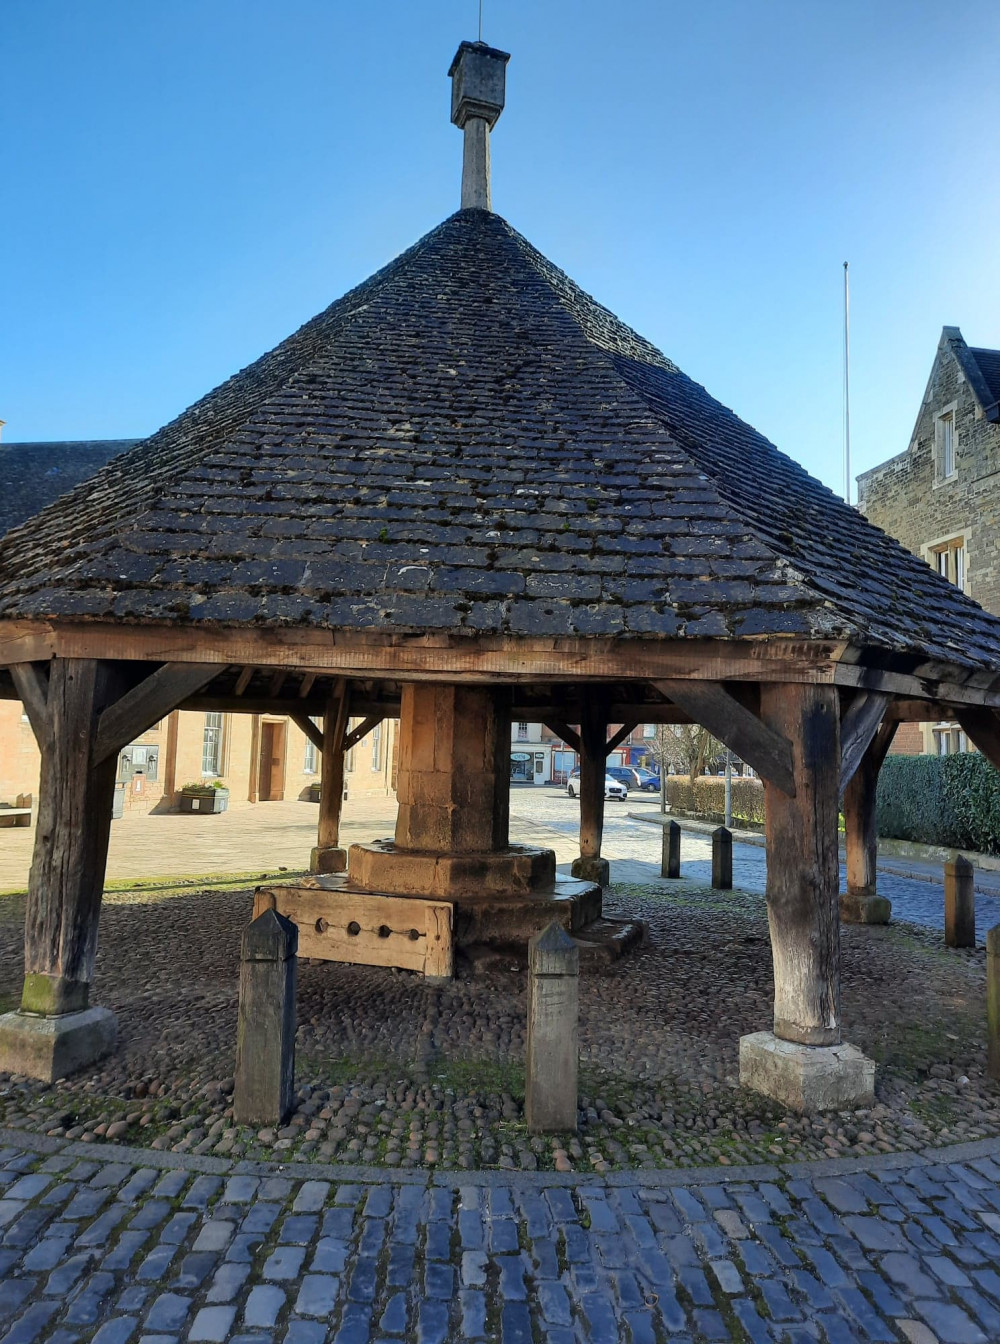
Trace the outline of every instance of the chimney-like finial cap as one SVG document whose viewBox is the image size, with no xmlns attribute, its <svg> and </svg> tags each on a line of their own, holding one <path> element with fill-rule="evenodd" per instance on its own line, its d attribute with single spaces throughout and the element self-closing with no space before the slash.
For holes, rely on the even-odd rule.
<svg viewBox="0 0 1000 1344">
<path fill-rule="evenodd" d="M 470 117 L 482 118 L 492 128 L 503 109 L 505 100 L 505 70 L 510 54 L 481 43 L 462 41 L 448 71 L 452 81 L 452 105 L 451 120 L 458 128 L 463 128 Z"/>
</svg>

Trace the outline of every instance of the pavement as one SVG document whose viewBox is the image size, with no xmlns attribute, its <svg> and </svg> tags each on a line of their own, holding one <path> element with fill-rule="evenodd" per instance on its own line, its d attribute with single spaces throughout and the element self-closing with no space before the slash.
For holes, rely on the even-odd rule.
<svg viewBox="0 0 1000 1344">
<path fill-rule="evenodd" d="M 413 1173 L 241 1162 L 77 1143 L 0 1130 L 0 1330 L 2 1343 L 192 1344 L 375 1344 L 489 1340 L 504 1344 L 644 1344 L 705 1341 L 970 1344 L 1000 1339 L 1000 1139 L 915 1155 L 824 1162 L 782 1169 L 763 1167 L 562 1177 L 553 1173 Z"/>
</svg>

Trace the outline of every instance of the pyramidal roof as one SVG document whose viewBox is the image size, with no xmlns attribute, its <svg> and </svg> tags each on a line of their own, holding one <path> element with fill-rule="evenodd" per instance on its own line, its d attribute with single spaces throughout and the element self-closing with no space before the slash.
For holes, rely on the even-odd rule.
<svg viewBox="0 0 1000 1344">
<path fill-rule="evenodd" d="M 0 616 L 151 623 L 288 625 L 481 635 L 652 638 L 785 636 L 839 640 L 965 665 L 1000 668 L 1000 623 L 806 473 L 579 288 L 495 213 L 465 208 L 278 346 L 0 542 Z"/>
</svg>

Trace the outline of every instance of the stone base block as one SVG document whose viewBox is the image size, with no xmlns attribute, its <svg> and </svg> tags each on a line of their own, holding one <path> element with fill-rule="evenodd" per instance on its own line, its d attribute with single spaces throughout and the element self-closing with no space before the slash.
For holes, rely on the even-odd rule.
<svg viewBox="0 0 1000 1344">
<path fill-rule="evenodd" d="M 389 839 L 370 843 L 351 845 L 349 853 L 349 870 L 351 882 L 369 891 L 452 901 L 467 897 L 482 899 L 490 896 L 516 898 L 552 889 L 556 875 L 555 854 L 552 850 L 513 845 L 503 850 L 465 854 L 441 853 L 405 850 Z"/>
<path fill-rule="evenodd" d="M 347 849 L 337 847 L 315 847 L 311 850 L 310 863 L 310 871 L 314 873 L 341 873 L 347 871 L 348 861 Z"/>
<path fill-rule="evenodd" d="M 771 1032 L 759 1032 L 740 1038 L 740 1084 L 800 1113 L 834 1110 L 849 1110 L 871 1106 L 874 1100 L 875 1064 L 853 1046 L 846 1044 L 835 1046 L 806 1046 L 780 1039 Z"/>
<path fill-rule="evenodd" d="M 15 1012 L 0 1016 L 0 1071 L 20 1074 L 47 1082 L 53 1082 L 93 1063 L 112 1051 L 117 1041 L 117 1026 L 114 1014 L 106 1008 L 92 1007 L 83 1011 L 48 1017 Z"/>
<path fill-rule="evenodd" d="M 889 899 L 870 892 L 860 891 L 849 891 L 840 895 L 840 918 L 843 923 L 868 924 L 889 924 L 891 915 L 891 903 Z"/>
<path fill-rule="evenodd" d="M 572 861 L 571 867 L 571 874 L 575 878 L 596 883 L 603 887 L 610 886 L 610 865 L 607 859 L 581 856 Z"/>
</svg>

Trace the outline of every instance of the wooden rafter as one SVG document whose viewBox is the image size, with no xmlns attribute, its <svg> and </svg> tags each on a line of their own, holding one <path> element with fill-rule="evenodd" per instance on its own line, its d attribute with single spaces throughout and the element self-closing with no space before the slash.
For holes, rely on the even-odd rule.
<svg viewBox="0 0 1000 1344">
<path fill-rule="evenodd" d="M 607 742 L 605 754 L 608 755 L 620 745 L 630 734 L 636 726 L 638 720 L 633 720 L 625 723 L 612 736 Z"/>
<path fill-rule="evenodd" d="M 104 710 L 99 717 L 91 757 L 94 766 L 114 755 L 179 705 L 188 696 L 211 680 L 219 670 L 210 665 L 166 663 Z"/>
<path fill-rule="evenodd" d="M 47 739 L 50 728 L 50 717 L 48 709 L 49 674 L 47 665 L 43 663 L 22 663 L 14 665 L 9 669 L 17 692 L 27 715 L 36 739 L 40 744 Z"/>
<path fill-rule="evenodd" d="M 316 672 L 307 672 L 303 677 L 299 690 L 298 695 L 300 699 L 307 699 L 312 691 L 317 676 Z"/>
<path fill-rule="evenodd" d="M 1000 720 L 995 712 L 988 709 L 956 706 L 956 713 L 959 725 L 976 747 L 996 768 L 1000 770 Z"/>
<path fill-rule="evenodd" d="M 242 668 L 235 684 L 234 691 L 235 696 L 242 697 L 248 686 L 254 674 L 255 668 L 252 666 L 246 666 Z"/>
<path fill-rule="evenodd" d="M 292 720 L 322 754 L 324 742 L 323 730 L 318 726 L 308 714 L 294 709 L 289 716 Z"/>
<path fill-rule="evenodd" d="M 766 724 L 729 693 L 722 685 L 697 681 L 656 680 L 653 684 L 665 696 L 681 706 L 693 721 L 707 729 L 748 764 L 762 777 L 790 797 L 795 797 L 792 750 L 791 742 Z"/>
<path fill-rule="evenodd" d="M 343 748 L 345 752 L 349 750 L 356 745 L 386 717 L 384 714 L 375 714 L 367 717 L 354 729 L 345 735 Z"/>
<path fill-rule="evenodd" d="M 854 697 L 842 716 L 840 737 L 841 753 L 840 790 L 842 796 L 848 783 L 855 773 L 865 753 L 874 739 L 883 720 L 889 700 L 888 694 L 876 691 L 860 691 Z"/>
<path fill-rule="evenodd" d="M 278 696 L 288 676 L 288 669 L 278 669 L 273 674 L 269 685 L 268 694 L 272 697 Z"/>
<path fill-rule="evenodd" d="M 554 733 L 572 749 L 579 754 L 582 750 L 580 735 L 567 723 L 555 718 L 549 718 L 542 721 L 544 726 Z"/>
</svg>

